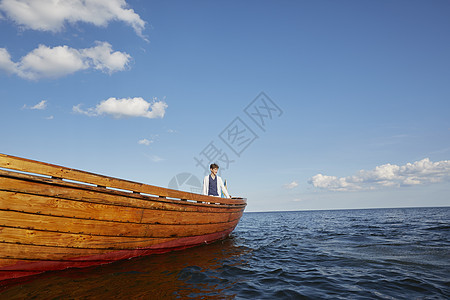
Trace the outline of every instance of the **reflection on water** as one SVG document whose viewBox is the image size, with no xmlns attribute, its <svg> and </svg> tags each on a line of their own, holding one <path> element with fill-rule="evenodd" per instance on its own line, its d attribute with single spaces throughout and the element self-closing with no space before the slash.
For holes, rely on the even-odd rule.
<svg viewBox="0 0 450 300">
<path fill-rule="evenodd" d="M 23 283 L 0 288 L 0 299 L 25 299 L 36 298 L 40 299 L 71 298 L 134 299 L 194 299 L 201 295 L 201 299 L 232 299 L 235 295 L 227 293 L 235 282 L 217 275 L 224 271 L 228 272 L 235 266 L 245 263 L 243 255 L 250 250 L 236 245 L 235 238 L 231 237 L 222 241 L 181 251 L 138 258 L 106 265 L 81 269 L 72 269 L 42 274 L 34 277 Z M 227 278 L 239 278 L 234 275 Z M 226 270 L 223 269 L 226 264 Z"/>
</svg>

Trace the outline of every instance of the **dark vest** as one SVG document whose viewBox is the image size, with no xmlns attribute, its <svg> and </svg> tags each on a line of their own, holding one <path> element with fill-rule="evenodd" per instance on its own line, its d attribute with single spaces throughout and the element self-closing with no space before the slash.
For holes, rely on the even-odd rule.
<svg viewBox="0 0 450 300">
<path fill-rule="evenodd" d="M 218 196 L 217 185 L 217 177 L 216 175 L 215 179 L 212 179 L 211 175 L 209 175 L 209 184 L 208 195 Z"/>
</svg>

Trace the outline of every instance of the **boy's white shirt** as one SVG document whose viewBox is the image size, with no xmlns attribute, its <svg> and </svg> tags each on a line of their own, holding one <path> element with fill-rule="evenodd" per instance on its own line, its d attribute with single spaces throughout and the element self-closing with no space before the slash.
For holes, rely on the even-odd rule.
<svg viewBox="0 0 450 300">
<path fill-rule="evenodd" d="M 226 197 L 230 199 L 230 195 L 229 195 L 227 190 L 223 183 L 222 178 L 216 175 L 217 181 L 217 190 L 220 198 L 221 192 L 223 192 Z M 203 193 L 204 195 L 208 195 L 209 187 L 209 179 L 210 175 L 208 175 L 204 177 L 203 186 Z"/>
</svg>

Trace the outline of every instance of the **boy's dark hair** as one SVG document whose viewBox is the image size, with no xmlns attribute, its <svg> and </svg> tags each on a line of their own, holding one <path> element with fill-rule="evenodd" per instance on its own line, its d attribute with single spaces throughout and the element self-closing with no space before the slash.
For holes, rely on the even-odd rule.
<svg viewBox="0 0 450 300">
<path fill-rule="evenodd" d="M 210 169 L 214 169 L 217 168 L 218 170 L 219 166 L 215 163 L 214 163 L 210 165 Z"/>
</svg>

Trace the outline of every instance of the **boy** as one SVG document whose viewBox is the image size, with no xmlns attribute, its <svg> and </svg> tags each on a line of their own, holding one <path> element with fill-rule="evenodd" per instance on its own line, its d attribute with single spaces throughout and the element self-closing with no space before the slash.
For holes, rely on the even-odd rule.
<svg viewBox="0 0 450 300">
<path fill-rule="evenodd" d="M 214 163 L 210 165 L 211 174 L 204 177 L 203 186 L 203 194 L 206 195 L 210 195 L 220 197 L 221 193 L 222 191 L 226 197 L 230 199 L 230 196 L 227 191 L 227 190 L 224 185 L 222 180 L 217 174 L 219 166 Z"/>
</svg>

